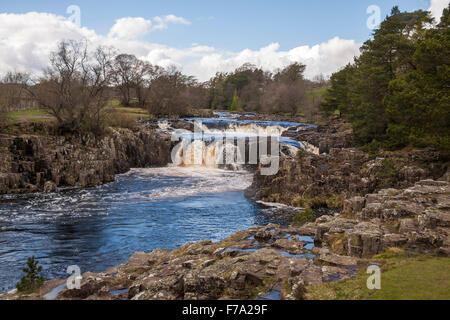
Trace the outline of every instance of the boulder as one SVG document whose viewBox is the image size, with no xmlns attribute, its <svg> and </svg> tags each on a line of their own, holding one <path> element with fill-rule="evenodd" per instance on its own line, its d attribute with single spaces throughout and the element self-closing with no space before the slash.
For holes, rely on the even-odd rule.
<svg viewBox="0 0 450 320">
<path fill-rule="evenodd" d="M 354 229 L 348 233 L 347 241 L 348 255 L 353 256 L 364 258 L 372 257 L 374 255 L 380 252 L 382 248 L 382 239 L 383 233 L 379 225 L 374 224 L 369 222 L 360 222 Z"/>
<path fill-rule="evenodd" d="M 50 193 L 59 191 L 58 190 L 57 184 L 52 181 L 46 181 L 44 185 L 44 192 Z"/>
</svg>

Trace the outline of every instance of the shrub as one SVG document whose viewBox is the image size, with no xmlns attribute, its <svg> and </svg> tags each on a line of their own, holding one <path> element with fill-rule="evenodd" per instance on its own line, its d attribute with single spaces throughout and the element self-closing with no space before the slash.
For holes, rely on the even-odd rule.
<svg viewBox="0 0 450 320">
<path fill-rule="evenodd" d="M 124 128 L 128 129 L 133 130 L 137 127 L 137 122 L 135 118 L 136 117 L 131 116 L 119 111 L 113 111 L 108 115 L 107 120 L 107 124 L 112 127 L 120 128 Z"/>
<path fill-rule="evenodd" d="M 372 142 L 365 146 L 361 148 L 361 150 L 368 153 L 370 158 L 373 159 L 374 159 L 381 155 L 380 152 L 381 143 L 375 139 L 373 139 Z"/>
<path fill-rule="evenodd" d="M 40 273 L 42 272 L 42 266 L 38 266 L 38 261 L 32 256 L 27 259 L 27 266 L 21 270 L 26 273 L 16 285 L 17 291 L 24 293 L 29 293 L 33 292 L 39 288 L 44 283 L 45 279 Z"/>
<path fill-rule="evenodd" d="M 386 188 L 391 187 L 395 185 L 395 183 L 398 179 L 399 170 L 396 168 L 394 160 L 387 158 L 382 161 L 381 167 L 381 171 L 376 173 L 376 177 L 378 181 L 378 187 L 382 188 Z"/>
<path fill-rule="evenodd" d="M 326 199 L 327 208 L 334 209 L 338 209 L 343 208 L 343 204 L 344 202 L 341 196 L 339 195 L 334 195 Z"/>
<path fill-rule="evenodd" d="M 297 152 L 297 157 L 298 159 L 302 159 L 306 157 L 309 154 L 304 150 L 302 149 Z"/>
<path fill-rule="evenodd" d="M 304 211 L 299 212 L 294 216 L 293 220 L 293 224 L 296 225 L 302 225 L 308 222 L 313 222 L 315 219 L 313 214 L 313 210 L 310 208 L 308 208 Z"/>
</svg>

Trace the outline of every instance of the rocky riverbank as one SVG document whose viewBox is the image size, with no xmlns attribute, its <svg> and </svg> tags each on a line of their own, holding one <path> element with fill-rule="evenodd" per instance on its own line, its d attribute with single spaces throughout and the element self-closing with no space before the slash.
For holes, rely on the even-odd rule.
<svg viewBox="0 0 450 320">
<path fill-rule="evenodd" d="M 248 196 L 258 200 L 283 203 L 289 205 L 302 207 L 342 209 L 345 199 L 357 195 L 362 196 L 386 188 L 406 188 L 423 179 L 439 179 L 448 180 L 448 162 L 437 152 L 431 149 L 411 150 L 400 152 L 385 152 L 375 155 L 371 155 L 356 148 L 352 137 L 352 133 L 347 124 L 339 122 L 333 122 L 327 125 L 310 128 L 296 132 L 286 132 L 285 134 L 307 144 L 311 148 L 317 150 L 316 154 L 312 153 L 300 152 L 296 158 L 281 158 L 280 163 L 280 169 L 275 176 L 263 176 L 258 170 L 255 175 L 253 184 L 247 192 Z"/>
<path fill-rule="evenodd" d="M 170 162 L 170 149 L 171 145 L 170 136 L 159 132 L 149 124 L 141 124 L 134 129 L 112 129 L 108 135 L 100 139 L 82 139 L 72 135 L 64 136 L 28 134 L 0 135 L 0 194 L 45 191 L 54 191 L 62 187 L 89 187 L 113 181 L 115 174 L 123 173 L 134 167 L 163 166 Z"/>
<path fill-rule="evenodd" d="M 393 247 L 422 254 L 450 257 L 450 186 L 447 165 L 436 152 L 429 150 L 412 150 L 407 153 L 384 153 L 374 157 L 355 148 L 350 135 L 341 125 L 331 125 L 288 133 L 321 151 L 316 154 L 299 153 L 297 158 L 288 157 L 281 159 L 280 170 L 276 176 L 263 176 L 256 172 L 253 184 L 247 194 L 256 199 L 318 210 L 325 208 L 332 209 L 312 222 L 301 225 L 282 226 L 273 224 L 255 227 L 239 232 L 220 242 L 207 240 L 186 244 L 175 250 L 158 249 L 148 253 L 137 252 L 127 262 L 98 274 L 88 272 L 83 275 L 80 289 L 69 290 L 64 279 L 47 281 L 38 293 L 23 296 L 15 291 L 0 295 L 0 299 L 100 299 L 104 300 L 187 299 L 305 299 L 311 286 L 352 277 L 358 270 L 372 263 L 373 256 Z M 108 138 L 105 146 L 77 155 L 89 155 L 85 169 L 96 163 L 111 166 L 110 173 L 125 170 L 131 165 L 140 166 L 163 163 L 168 155 L 155 144 L 154 129 L 148 127 L 138 132 L 124 131 Z M 39 139 L 32 138 L 33 144 L 12 143 L 9 152 L 24 157 L 30 154 L 46 158 L 49 149 L 37 147 Z M 70 150 L 69 143 L 54 144 L 68 148 L 55 157 L 70 160 L 79 147 Z M 60 166 L 68 165 L 69 171 L 77 170 L 65 162 L 55 161 Z M 84 181 L 78 176 L 74 183 Z M 28 168 L 26 172 L 39 172 Z"/>
<path fill-rule="evenodd" d="M 433 255 L 450 256 L 450 184 L 445 181 L 424 180 L 407 189 L 384 189 L 375 194 L 369 194 L 364 197 L 355 197 L 345 201 L 345 211 L 341 214 L 320 217 L 314 222 L 299 226 L 284 227 L 273 224 L 251 228 L 237 233 L 218 243 L 207 240 L 187 244 L 175 250 L 157 249 L 149 253 L 137 252 L 125 263 L 99 274 L 83 273 L 80 289 L 66 289 L 64 280 L 53 280 L 46 283 L 39 292 L 29 295 L 20 295 L 15 291 L 0 295 L 0 299 L 44 299 L 48 298 L 65 299 L 139 300 L 152 299 L 250 299 L 270 297 L 270 299 L 304 299 L 307 295 L 309 286 L 352 277 L 358 269 L 372 263 L 371 257 L 393 247 Z"/>
</svg>

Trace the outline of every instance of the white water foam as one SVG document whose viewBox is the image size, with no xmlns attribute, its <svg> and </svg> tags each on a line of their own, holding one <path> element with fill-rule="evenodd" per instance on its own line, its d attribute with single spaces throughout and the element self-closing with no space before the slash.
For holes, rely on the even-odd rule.
<svg viewBox="0 0 450 320">
<path fill-rule="evenodd" d="M 186 178 L 179 184 L 158 188 L 154 190 L 145 191 L 134 194 L 129 194 L 128 198 L 134 199 L 159 200 L 167 198 L 183 198 L 200 194 L 219 193 L 235 191 L 242 191 L 248 188 L 252 184 L 253 175 L 246 171 L 232 171 L 201 166 L 177 167 L 179 166 L 170 166 L 166 167 L 158 168 L 134 169 L 130 170 L 126 175 L 132 175 L 139 178 L 148 179 L 154 177 L 179 177 Z"/>
</svg>

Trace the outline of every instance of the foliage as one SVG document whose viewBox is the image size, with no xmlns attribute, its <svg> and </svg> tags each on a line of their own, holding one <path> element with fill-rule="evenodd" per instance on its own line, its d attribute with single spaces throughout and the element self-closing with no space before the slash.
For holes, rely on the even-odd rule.
<svg viewBox="0 0 450 320">
<path fill-rule="evenodd" d="M 365 144 L 373 142 L 372 149 L 379 143 L 385 149 L 394 150 L 410 145 L 420 147 L 431 145 L 445 152 L 450 152 L 450 113 L 450 47 L 449 8 L 445 9 L 440 24 L 427 28 L 432 22 L 428 12 L 419 10 L 414 12 L 402 12 L 395 6 L 391 13 L 375 32 L 372 39 L 368 40 L 362 47 L 360 56 L 356 61 L 331 76 L 331 85 L 321 106 L 322 110 L 330 114 L 336 110 L 352 122 L 354 132 L 359 142 Z"/>
<path fill-rule="evenodd" d="M 395 182 L 398 181 L 398 177 L 399 171 L 396 167 L 395 165 L 395 161 L 392 159 L 387 158 L 382 161 L 381 171 L 376 174 L 377 182 L 377 184 L 380 189 L 385 188 L 387 188 L 393 185 L 395 185 Z"/>
<path fill-rule="evenodd" d="M 238 109 L 238 101 L 237 90 L 236 88 L 233 96 L 232 102 L 230 106 L 230 111 L 237 111 Z"/>
<path fill-rule="evenodd" d="M 39 288 L 44 283 L 45 279 L 43 275 L 41 275 L 42 270 L 42 266 L 38 266 L 38 262 L 33 255 L 27 259 L 27 266 L 22 269 L 25 274 L 21 279 L 16 285 L 17 291 L 24 293 L 29 293 L 33 292 Z"/>
<path fill-rule="evenodd" d="M 307 157 L 308 156 L 308 152 L 303 149 L 300 149 L 297 153 L 297 158 L 299 159 L 303 159 Z"/>
<path fill-rule="evenodd" d="M 375 139 L 374 140 L 365 146 L 361 148 L 361 150 L 367 152 L 369 155 L 370 159 L 374 159 L 381 155 L 380 151 L 381 145 L 379 141 Z"/>
<path fill-rule="evenodd" d="M 297 213 L 296 214 L 293 219 L 293 225 L 302 225 L 308 222 L 313 222 L 315 219 L 313 212 L 314 211 L 310 208 L 306 208 L 305 210 Z"/>
<path fill-rule="evenodd" d="M 306 92 L 307 84 L 311 85 L 319 83 L 324 86 L 326 82 L 320 77 L 316 82 L 306 81 L 303 76 L 305 70 L 305 66 L 299 63 L 293 63 L 273 74 L 262 70 L 253 65 L 247 63 L 242 66 L 231 73 L 219 73 L 209 81 L 208 85 L 209 89 L 209 103 L 212 108 L 217 109 L 227 109 L 233 111 L 241 110 L 259 112 L 286 114 L 290 114 L 294 115 L 304 106 L 308 103 Z"/>
</svg>

